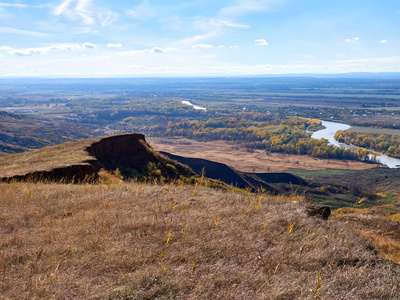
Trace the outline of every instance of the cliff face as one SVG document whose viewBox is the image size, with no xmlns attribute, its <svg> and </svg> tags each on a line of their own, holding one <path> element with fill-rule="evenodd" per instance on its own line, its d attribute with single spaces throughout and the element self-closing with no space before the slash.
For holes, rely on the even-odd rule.
<svg viewBox="0 0 400 300">
<path fill-rule="evenodd" d="M 53 160 L 52 168 L 47 163 L 46 167 L 38 167 L 34 171 L 21 168 L 14 172 L 5 172 L 6 176 L 0 177 L 0 181 L 12 181 L 37 180 L 77 182 L 97 180 L 99 177 L 98 172 L 102 169 L 112 171 L 118 168 L 122 171 L 123 175 L 134 178 L 141 176 L 141 178 L 148 176 L 159 179 L 174 179 L 180 176 L 192 176 L 196 174 L 189 168 L 183 165 L 161 155 L 150 147 L 145 140 L 144 135 L 135 133 L 131 134 L 120 135 L 97 139 L 79 141 L 71 144 L 63 144 L 56 146 L 43 148 L 42 152 L 28 152 L 25 155 L 35 163 L 33 160 L 42 161 L 42 158 L 53 153 L 57 150 L 57 155 Z M 27 159 L 20 155 L 12 155 L 2 158 L 3 160 L 7 158 L 8 164 L 14 167 Z M 63 160 L 70 156 L 73 151 L 77 153 L 75 161 L 68 160 L 67 164 L 63 163 Z M 7 169 L 7 163 L 3 163 L 4 169 Z M 152 162 L 151 169 L 147 166 Z M 32 153 L 32 158 L 28 157 Z"/>
<path fill-rule="evenodd" d="M 154 152 L 145 140 L 145 136 L 141 134 L 128 134 L 124 135 L 121 135 L 104 138 L 88 147 L 87 150 L 103 167 L 109 170 L 115 169 L 116 165 L 127 167 L 136 167 L 140 165 L 143 165 L 149 162 L 155 162 L 158 160 Z"/>
<path fill-rule="evenodd" d="M 72 182 L 76 183 L 83 182 L 93 182 L 99 179 L 98 172 L 101 168 L 96 161 L 93 161 L 93 164 L 89 164 L 73 165 L 65 167 L 57 168 L 49 170 L 40 171 L 29 173 L 25 175 L 17 175 L 9 177 L 0 178 L 1 181 L 31 181 L 35 182 L 39 181 L 44 182 L 50 181 L 51 182 L 55 181 L 58 182 Z"/>
</svg>

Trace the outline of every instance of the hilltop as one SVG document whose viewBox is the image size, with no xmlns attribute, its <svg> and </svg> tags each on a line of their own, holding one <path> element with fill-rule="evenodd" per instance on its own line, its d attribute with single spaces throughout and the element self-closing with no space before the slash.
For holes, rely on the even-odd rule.
<svg viewBox="0 0 400 300">
<path fill-rule="evenodd" d="M 118 169 L 124 177 L 137 179 L 142 176 L 158 179 L 175 179 L 181 176 L 193 176 L 194 172 L 187 167 L 159 154 L 147 144 L 144 135 L 135 133 L 99 138 L 85 139 L 12 155 L 0 158 L 0 180 L 32 180 L 70 181 L 81 182 L 87 180 L 95 180 L 99 178 L 99 172 L 103 169 L 112 172 Z"/>
</svg>

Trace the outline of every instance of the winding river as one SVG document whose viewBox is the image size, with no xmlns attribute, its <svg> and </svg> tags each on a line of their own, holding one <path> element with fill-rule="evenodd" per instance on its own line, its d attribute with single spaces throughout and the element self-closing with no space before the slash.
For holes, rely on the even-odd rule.
<svg viewBox="0 0 400 300">
<path fill-rule="evenodd" d="M 339 142 L 335 140 L 334 136 L 337 130 L 347 130 L 351 128 L 351 126 L 346 124 L 326 121 L 321 121 L 323 126 L 327 128 L 314 132 L 311 137 L 318 139 L 323 138 L 328 140 L 328 143 L 333 145 L 337 147 L 343 147 L 353 149 L 357 149 L 358 147 Z M 383 154 L 378 154 L 376 160 L 390 168 L 398 168 L 400 165 L 400 159 L 393 158 Z"/>
</svg>

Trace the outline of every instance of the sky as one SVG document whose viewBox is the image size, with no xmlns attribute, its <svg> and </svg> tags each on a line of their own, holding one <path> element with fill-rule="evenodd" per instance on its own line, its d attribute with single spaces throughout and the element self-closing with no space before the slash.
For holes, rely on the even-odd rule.
<svg viewBox="0 0 400 300">
<path fill-rule="evenodd" d="M 400 1 L 395 0 L 184 0 L 8 0 L 0 0 L 0 77 L 21 76 L 88 77 L 145 76 L 224 76 L 303 73 L 391 72 L 400 72 Z"/>
</svg>

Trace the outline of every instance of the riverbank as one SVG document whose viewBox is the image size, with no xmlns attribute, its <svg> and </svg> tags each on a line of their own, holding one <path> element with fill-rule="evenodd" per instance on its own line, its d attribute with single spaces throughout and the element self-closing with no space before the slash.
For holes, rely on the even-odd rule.
<svg viewBox="0 0 400 300">
<path fill-rule="evenodd" d="M 311 138 L 319 139 L 323 138 L 328 140 L 328 144 L 338 147 L 342 147 L 353 150 L 361 148 L 356 146 L 343 143 L 339 143 L 335 138 L 335 133 L 339 130 L 347 130 L 351 129 L 351 126 L 347 124 L 335 122 L 325 121 L 321 121 L 325 129 L 318 130 L 312 134 Z M 384 154 L 379 153 L 376 157 L 376 161 L 390 168 L 398 168 L 400 165 L 400 159 L 390 157 Z M 369 149 L 365 149 L 371 152 L 376 152 Z"/>
</svg>

